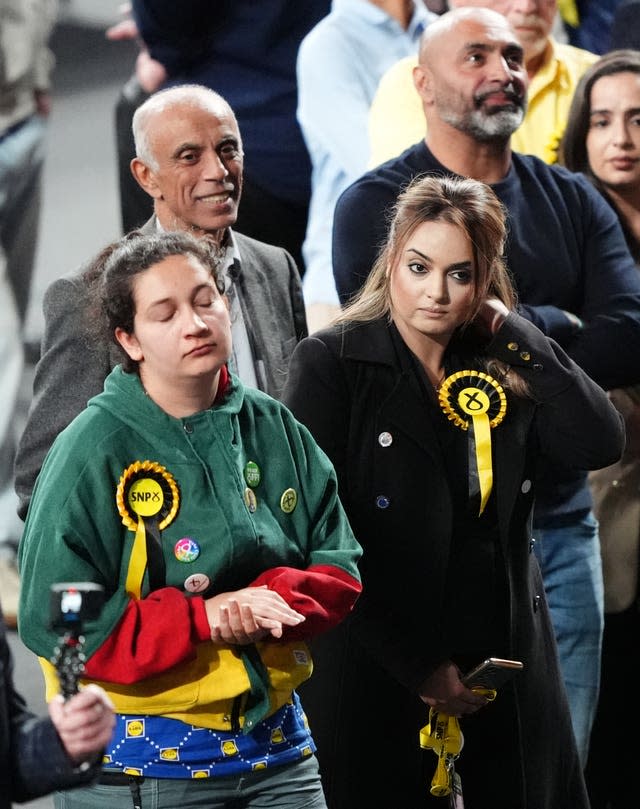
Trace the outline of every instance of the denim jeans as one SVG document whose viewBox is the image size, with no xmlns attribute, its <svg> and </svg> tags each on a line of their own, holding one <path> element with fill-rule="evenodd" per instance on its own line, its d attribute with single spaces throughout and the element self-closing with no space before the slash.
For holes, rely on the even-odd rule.
<svg viewBox="0 0 640 809">
<path fill-rule="evenodd" d="M 590 735 L 598 700 L 602 639 L 604 620 L 604 598 L 601 560 L 597 524 L 592 512 L 574 522 L 556 527 L 534 528 L 533 534 L 536 540 L 534 549 L 540 564 L 558 648 L 559 659 L 570 707 L 572 723 L 582 766 L 586 765 Z"/>
<path fill-rule="evenodd" d="M 239 809 L 327 809 L 321 785 L 317 759 L 313 756 L 289 765 L 232 776 L 206 779 L 145 779 L 140 785 L 140 809 Z M 103 809 L 110 806 L 119 809 L 134 809 L 130 787 L 97 784 L 92 786 L 55 793 L 54 800 L 55 809 Z"/>
<path fill-rule="evenodd" d="M 18 313 L 22 324 L 26 317 L 34 268 L 40 215 L 42 178 L 45 148 L 46 120 L 37 114 L 32 116 L 16 130 L 0 140 L 0 244 L 5 255 L 7 266 L 6 272 L 13 292 Z"/>
</svg>

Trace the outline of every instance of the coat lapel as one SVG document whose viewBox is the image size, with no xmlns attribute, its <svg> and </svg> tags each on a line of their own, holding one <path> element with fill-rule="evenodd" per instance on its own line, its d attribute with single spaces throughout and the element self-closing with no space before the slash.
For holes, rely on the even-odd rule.
<svg viewBox="0 0 640 809">
<path fill-rule="evenodd" d="M 241 258 L 235 269 L 235 280 L 256 366 L 256 373 L 263 389 L 275 396 L 283 383 L 278 383 L 274 376 L 274 368 L 286 368 L 282 350 L 282 328 L 277 319 L 278 315 L 277 307 L 271 304 L 271 296 L 269 290 L 269 279 L 264 270 L 264 263 L 254 249 L 252 243 L 234 230 L 234 235 Z"/>
<path fill-rule="evenodd" d="M 409 363 L 400 358 L 395 350 L 386 320 L 379 320 L 345 333 L 345 357 L 370 364 L 379 408 L 378 412 L 379 422 L 389 425 L 390 431 L 399 430 L 417 444 L 440 467 L 442 463 L 440 449 L 420 386 Z"/>
</svg>

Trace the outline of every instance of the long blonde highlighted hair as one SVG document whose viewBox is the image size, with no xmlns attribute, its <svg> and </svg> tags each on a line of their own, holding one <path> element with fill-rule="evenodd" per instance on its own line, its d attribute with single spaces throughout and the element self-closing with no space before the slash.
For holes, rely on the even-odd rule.
<svg viewBox="0 0 640 809">
<path fill-rule="evenodd" d="M 364 285 L 338 316 L 337 321 L 366 321 L 390 315 L 391 309 L 389 270 L 395 266 L 408 240 L 417 227 L 426 222 L 439 221 L 458 226 L 468 235 L 472 245 L 475 269 L 474 278 L 474 302 L 468 320 L 473 320 L 484 300 L 491 296 L 499 298 L 510 309 L 515 308 L 515 292 L 502 258 L 506 236 L 505 213 L 502 205 L 490 187 L 476 180 L 447 176 L 418 176 L 400 194 L 393 209 L 387 238 Z"/>
</svg>

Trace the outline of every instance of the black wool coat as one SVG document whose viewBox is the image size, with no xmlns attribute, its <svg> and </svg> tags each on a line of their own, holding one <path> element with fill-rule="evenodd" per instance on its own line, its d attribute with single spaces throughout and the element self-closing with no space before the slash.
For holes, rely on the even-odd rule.
<svg viewBox="0 0 640 809">
<path fill-rule="evenodd" d="M 429 789 L 437 758 L 419 747 L 419 729 L 427 723 L 428 708 L 417 695 L 419 685 L 438 664 L 451 656 L 443 615 L 445 599 L 466 586 L 449 567 L 454 507 L 444 459 L 407 353 L 395 351 L 390 324 L 383 320 L 360 324 L 339 325 L 305 338 L 293 353 L 283 400 L 311 431 L 337 467 L 341 498 L 364 553 L 360 564 L 364 591 L 349 620 L 314 643 L 315 673 L 300 691 L 317 747 L 329 809 L 444 806 L 442 799 L 430 798 Z M 530 399 L 507 394 L 507 411 L 503 422 L 491 431 L 498 554 L 505 597 L 505 643 L 493 655 L 521 659 L 525 669 L 510 683 L 501 688 L 496 701 L 460 723 L 466 741 L 456 767 L 461 776 L 466 809 L 586 809 L 588 802 L 575 745 L 539 568 L 532 550 L 531 515 L 535 493 L 536 463 L 542 452 L 576 469 L 600 468 L 621 456 L 625 429 L 602 389 L 587 377 L 559 347 L 525 319 L 511 313 L 485 350 L 487 354 L 511 365 L 530 384 Z M 468 368 L 482 369 L 461 343 L 455 358 L 447 356 L 447 373 Z"/>
</svg>

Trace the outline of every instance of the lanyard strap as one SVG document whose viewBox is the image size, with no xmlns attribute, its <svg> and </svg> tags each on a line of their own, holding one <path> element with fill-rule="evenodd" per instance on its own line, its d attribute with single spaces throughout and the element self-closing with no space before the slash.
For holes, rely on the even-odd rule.
<svg viewBox="0 0 640 809">
<path fill-rule="evenodd" d="M 437 797 L 444 797 L 452 793 L 455 770 L 455 760 L 459 757 L 464 741 L 458 718 L 431 708 L 429 712 L 429 723 L 420 730 L 419 737 L 421 749 L 432 749 L 438 758 L 436 770 L 432 779 L 430 789 L 431 794 Z M 497 690 L 478 687 L 473 687 L 473 691 L 486 697 L 490 702 L 496 698 Z"/>
<path fill-rule="evenodd" d="M 420 746 L 424 749 L 432 749 L 438 758 L 436 770 L 432 779 L 430 789 L 431 794 L 437 797 L 443 797 L 451 794 L 453 781 L 455 759 L 457 759 L 463 747 L 463 735 L 457 718 L 431 708 L 429 712 L 429 723 L 420 730 Z"/>
</svg>

